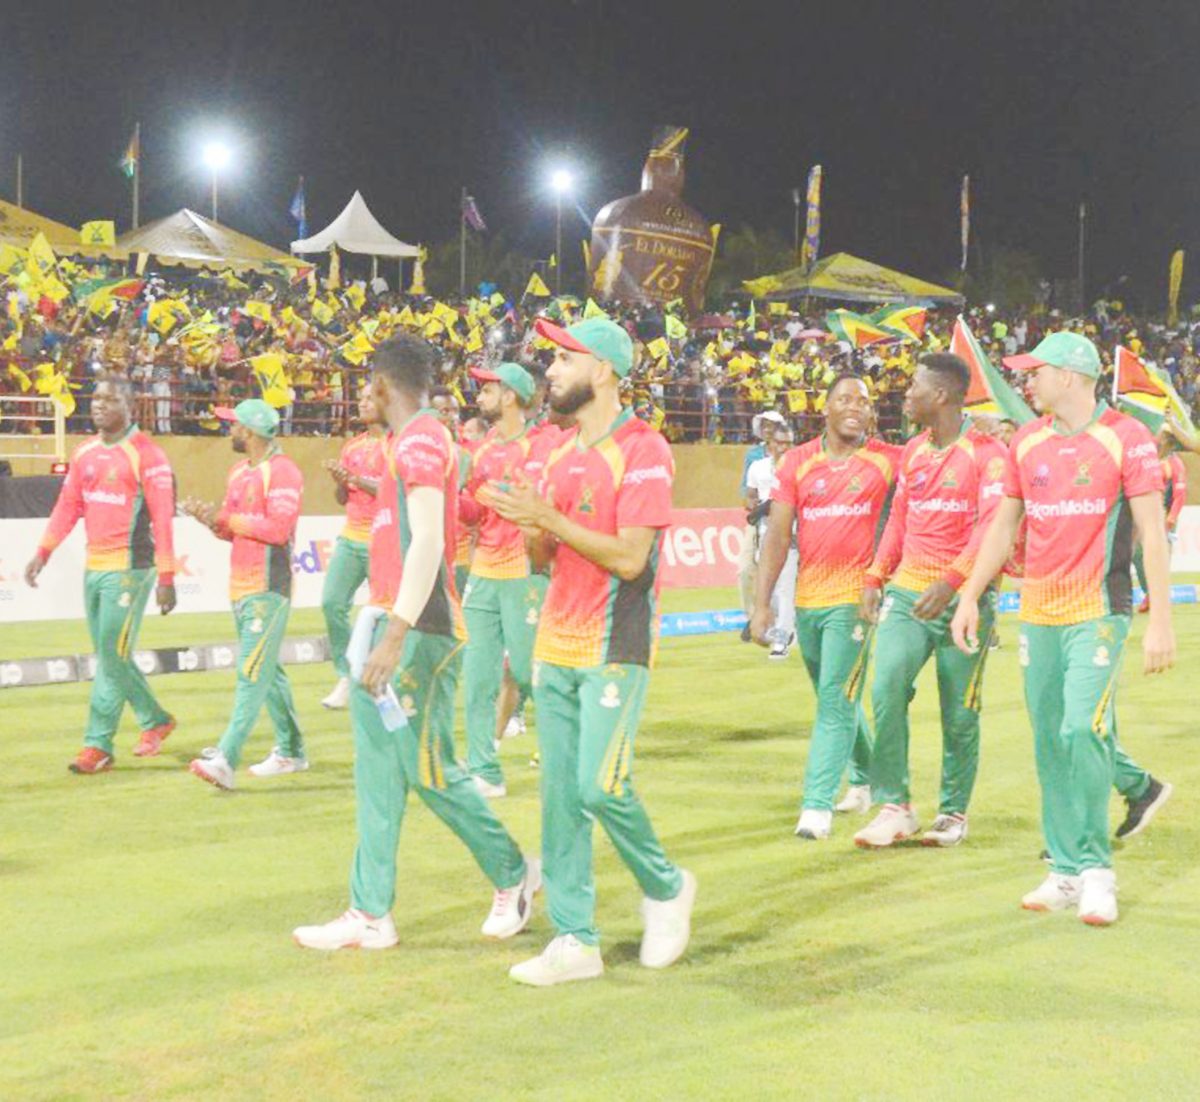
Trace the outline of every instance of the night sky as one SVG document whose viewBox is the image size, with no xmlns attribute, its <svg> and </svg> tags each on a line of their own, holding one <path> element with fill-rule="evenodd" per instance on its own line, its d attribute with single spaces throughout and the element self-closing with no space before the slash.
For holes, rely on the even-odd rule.
<svg viewBox="0 0 1200 1102">
<path fill-rule="evenodd" d="M 142 222 L 185 206 L 208 213 L 208 178 L 197 152 L 205 135 L 226 136 L 236 148 L 236 161 L 221 189 L 221 221 L 282 246 L 295 235 L 287 210 L 299 173 L 307 178 L 310 233 L 335 216 L 357 186 L 385 226 L 407 241 L 442 241 L 457 233 L 459 188 L 467 185 L 490 224 L 534 255 L 550 252 L 554 217 L 544 175 L 558 158 L 580 169 L 579 220 L 564 231 L 577 238 L 603 202 L 635 190 L 652 128 L 659 122 L 690 126 L 687 197 L 709 220 L 792 233 L 791 191 L 817 161 L 826 169 L 822 253 L 845 250 L 934 279 L 946 278 L 958 261 L 958 189 L 963 172 L 972 174 L 974 228 L 983 251 L 1002 245 L 1033 250 L 1052 276 L 1074 274 L 1078 203 L 1089 203 L 1088 284 L 1093 295 L 1123 273 L 1131 275 L 1135 298 L 1160 308 L 1172 248 L 1200 249 L 1200 75 L 1200 6 L 1195 3 L 957 2 L 684 4 L 621 0 L 391 4 L 28 4 L 7 0 L 0 8 L 0 196 L 14 198 L 15 153 L 25 154 L 26 205 L 69 223 L 109 216 L 129 226 L 129 185 L 116 166 L 136 121 L 143 123 Z M 1192 251 L 1184 300 L 1200 287 L 1200 251 Z"/>
</svg>

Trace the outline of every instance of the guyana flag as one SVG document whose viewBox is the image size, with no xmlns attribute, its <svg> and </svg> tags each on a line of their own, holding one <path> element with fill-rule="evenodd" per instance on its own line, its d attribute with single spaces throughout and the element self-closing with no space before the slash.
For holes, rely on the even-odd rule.
<svg viewBox="0 0 1200 1102">
<path fill-rule="evenodd" d="M 964 405 L 966 412 L 974 414 L 985 414 L 1012 421 L 1019 426 L 1033 420 L 1037 417 L 1020 395 L 1010 386 L 1001 373 L 989 360 L 961 316 L 955 322 L 949 351 L 965 360 L 970 369 L 971 379 Z"/>
<path fill-rule="evenodd" d="M 882 328 L 893 332 L 907 340 L 919 341 L 923 338 L 928 312 L 925 307 L 911 306 L 907 307 L 885 307 L 872 313 L 869 320 Z"/>
<path fill-rule="evenodd" d="M 845 341 L 855 349 L 861 349 L 882 341 L 888 341 L 897 339 L 898 334 L 882 327 L 869 317 L 844 309 L 830 311 L 826 316 L 827 326 L 836 339 Z"/>
<path fill-rule="evenodd" d="M 129 301 L 135 299 L 145 285 L 145 281 L 140 279 L 117 279 L 113 280 L 95 279 L 79 283 L 75 287 L 73 293 L 76 302 L 85 303 L 90 312 L 100 313 L 113 298 Z"/>
<path fill-rule="evenodd" d="M 1172 416 L 1190 435 L 1195 432 L 1189 412 L 1167 377 L 1143 362 L 1124 346 L 1117 346 L 1113 383 L 1113 404 L 1146 425 L 1153 432 L 1157 434 L 1167 416 Z"/>
</svg>

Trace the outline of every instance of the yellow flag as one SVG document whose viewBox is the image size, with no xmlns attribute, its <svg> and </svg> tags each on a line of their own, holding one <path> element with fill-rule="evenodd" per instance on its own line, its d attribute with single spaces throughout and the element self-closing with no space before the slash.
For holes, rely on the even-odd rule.
<svg viewBox="0 0 1200 1102">
<path fill-rule="evenodd" d="M 315 302 L 318 292 L 315 267 L 309 269 L 305 277 L 306 281 L 307 295 L 309 303 Z"/>
<path fill-rule="evenodd" d="M 364 290 L 359 284 L 352 284 L 345 289 L 345 298 L 350 301 L 356 311 L 361 311 L 365 302 L 366 295 Z"/>
<path fill-rule="evenodd" d="M 39 232 L 29 246 L 27 270 L 39 279 L 44 278 L 56 269 L 57 261 L 56 255 L 43 234 Z"/>
<path fill-rule="evenodd" d="M 768 311 L 770 316 L 786 316 L 788 312 L 788 304 L 784 302 L 770 302 L 768 305 Z"/>
<path fill-rule="evenodd" d="M 13 271 L 25 262 L 26 256 L 22 250 L 6 244 L 0 244 L 0 273 L 6 274 Z"/>
<path fill-rule="evenodd" d="M 21 369 L 17 364 L 10 362 L 8 366 L 8 376 L 18 382 L 22 393 L 28 392 L 31 388 L 33 384 L 28 374 Z"/>
<path fill-rule="evenodd" d="M 249 290 L 249 285 L 237 277 L 231 269 L 227 269 L 221 273 L 221 279 L 226 288 L 233 290 Z"/>
<path fill-rule="evenodd" d="M 585 272 L 590 272 L 591 266 L 591 253 L 589 241 L 585 239 L 581 241 L 581 246 L 584 260 Z"/>
<path fill-rule="evenodd" d="M 405 326 L 415 326 L 416 320 L 414 313 L 409 305 L 405 305 L 398 315 L 396 319 L 397 324 Z"/>
<path fill-rule="evenodd" d="M 291 400 L 281 355 L 273 353 L 265 353 L 250 359 L 250 363 L 260 386 L 263 400 L 276 409 L 287 406 Z"/>
<path fill-rule="evenodd" d="M 598 317 L 607 319 L 609 315 L 589 297 L 586 301 L 583 313 L 584 320 Z"/>
<path fill-rule="evenodd" d="M 557 268 L 557 259 L 556 254 L 552 253 L 548 263 L 548 269 L 553 270 Z"/>
<path fill-rule="evenodd" d="M 144 274 L 149 258 L 149 253 L 136 253 L 136 275 L 140 276 Z"/>
<path fill-rule="evenodd" d="M 83 245 L 106 246 L 113 246 L 115 242 L 115 224 L 111 221 L 90 221 L 83 224 L 80 230 L 80 241 Z"/>
<path fill-rule="evenodd" d="M 191 319 L 191 312 L 185 303 L 177 299 L 162 299 L 151 304 L 147 312 L 147 319 L 150 325 L 162 336 L 167 336 L 179 321 L 187 321 Z"/>
<path fill-rule="evenodd" d="M 70 289 L 54 275 L 50 275 L 43 280 L 41 290 L 44 295 L 56 303 L 60 303 L 70 296 Z"/>
<path fill-rule="evenodd" d="M 1168 325 L 1176 325 L 1178 318 L 1178 301 L 1182 280 L 1184 261 L 1184 250 L 1176 250 L 1171 259 L 1169 269 Z"/>
<path fill-rule="evenodd" d="M 247 301 L 243 307 L 242 312 L 249 316 L 267 323 L 271 323 L 273 315 L 271 306 L 269 304 L 255 301 Z"/>
<path fill-rule="evenodd" d="M 493 308 L 504 305 L 506 301 L 504 295 L 499 292 L 494 292 L 490 297 L 488 301 Z"/>
<path fill-rule="evenodd" d="M 417 258 L 415 262 L 409 293 L 413 295 L 425 295 L 427 292 L 425 284 L 424 265 L 428 256 L 428 251 L 424 246 L 420 246 Z"/>
<path fill-rule="evenodd" d="M 366 334 L 358 333 L 348 342 L 341 347 L 340 354 L 349 362 L 356 365 L 361 365 L 368 355 L 374 351 L 374 347 Z"/>
<path fill-rule="evenodd" d="M 334 290 L 339 289 L 341 285 L 340 270 L 340 258 L 336 246 L 330 246 L 330 258 L 329 273 L 326 282 L 327 289 Z"/>
<path fill-rule="evenodd" d="M 666 337 L 671 340 L 679 340 L 686 339 L 688 334 L 687 326 L 683 321 L 668 313 L 664 318 Z"/>
<path fill-rule="evenodd" d="M 466 344 L 466 352 L 471 353 L 480 351 L 484 346 L 484 344 L 481 327 L 477 326 L 470 330 Z"/>
<path fill-rule="evenodd" d="M 551 292 L 537 272 L 531 274 L 523 297 L 550 297 Z"/>
<path fill-rule="evenodd" d="M 665 339 L 660 337 L 649 342 L 646 346 L 647 352 L 656 360 L 660 359 L 670 354 L 670 347 Z"/>
<path fill-rule="evenodd" d="M 458 323 L 460 319 L 460 315 L 458 311 L 439 301 L 435 303 L 432 312 L 433 316 L 439 319 L 448 329 Z"/>
<path fill-rule="evenodd" d="M 802 413 L 807 411 L 808 403 L 808 398 L 806 392 L 802 390 L 789 390 L 787 393 L 789 412 L 794 413 Z"/>
<path fill-rule="evenodd" d="M 332 321 L 335 315 L 333 310 L 323 301 L 319 299 L 312 303 L 311 311 L 313 319 L 321 326 L 326 326 Z"/>
</svg>

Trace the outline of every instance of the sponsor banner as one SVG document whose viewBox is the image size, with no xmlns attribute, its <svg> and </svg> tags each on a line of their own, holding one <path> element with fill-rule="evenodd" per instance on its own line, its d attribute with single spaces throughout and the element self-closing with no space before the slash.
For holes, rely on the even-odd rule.
<svg viewBox="0 0 1200 1102">
<path fill-rule="evenodd" d="M 237 661 L 238 647 L 236 642 L 209 645 L 134 651 L 134 661 L 145 676 L 233 669 Z M 95 679 L 96 657 L 90 654 L 18 660 L 0 662 L 0 689 L 88 681 Z M 324 636 L 286 637 L 281 646 L 281 661 L 287 665 L 321 663 L 329 659 L 328 641 Z"/>
<path fill-rule="evenodd" d="M 667 587 L 682 588 L 733 586 L 737 584 L 737 563 L 742 550 L 746 525 L 744 510 L 737 508 L 683 509 L 673 511 L 673 521 L 664 538 L 662 564 L 662 584 Z"/>
</svg>

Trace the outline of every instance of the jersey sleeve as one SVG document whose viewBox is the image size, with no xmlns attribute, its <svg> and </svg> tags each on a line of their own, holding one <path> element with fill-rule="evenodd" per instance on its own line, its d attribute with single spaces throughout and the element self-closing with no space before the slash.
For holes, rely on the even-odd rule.
<svg viewBox="0 0 1200 1102">
<path fill-rule="evenodd" d="M 166 454 L 158 444 L 145 437 L 140 444 L 142 490 L 150 517 L 155 547 L 155 558 L 159 584 L 173 585 L 175 559 L 173 540 L 173 526 L 175 511 L 175 481 L 173 472 Z"/>
<path fill-rule="evenodd" d="M 671 495 L 674 473 L 674 464 L 669 445 L 657 432 L 648 431 L 639 434 L 631 441 L 626 456 L 626 463 L 616 502 L 616 525 L 618 529 L 631 527 L 668 528 L 671 522 Z"/>
<path fill-rule="evenodd" d="M 43 535 L 36 551 L 44 563 L 52 552 L 65 540 L 83 514 L 82 478 L 80 465 L 74 456 Z"/>
<path fill-rule="evenodd" d="M 787 506 L 796 507 L 797 480 L 796 476 L 799 465 L 800 449 L 792 448 L 785 456 L 777 474 L 776 483 L 770 494 L 771 500 Z"/>
<path fill-rule="evenodd" d="M 889 516 L 873 560 L 866 574 L 865 583 L 868 588 L 880 588 L 894 572 L 902 556 L 908 508 L 906 470 L 910 450 L 906 447 L 899 460 Z"/>
<path fill-rule="evenodd" d="M 469 463 L 459 496 L 459 519 L 462 524 L 469 527 L 476 527 L 482 518 L 485 507 L 478 501 L 476 494 L 485 481 L 480 466 L 480 453 L 485 449 L 481 448 L 470 456 Z"/>
<path fill-rule="evenodd" d="M 1158 457 L 1156 444 L 1148 429 L 1139 422 L 1129 419 L 1124 436 L 1121 473 L 1122 490 L 1128 499 L 1147 494 L 1156 493 L 1161 494 L 1163 490 L 1163 479 L 1161 462 Z"/>
<path fill-rule="evenodd" d="M 266 516 L 261 517 L 239 514 L 230 516 L 228 526 L 234 534 L 267 544 L 279 546 L 286 545 L 292 537 L 300 513 L 303 482 L 299 468 L 288 459 L 282 462 L 272 461 L 271 480 L 267 495 Z"/>
<path fill-rule="evenodd" d="M 394 454 L 397 481 L 408 491 L 422 486 L 444 492 L 448 467 L 451 460 L 448 440 L 435 436 L 431 433 L 418 431 L 402 435 L 395 443 Z"/>
</svg>

